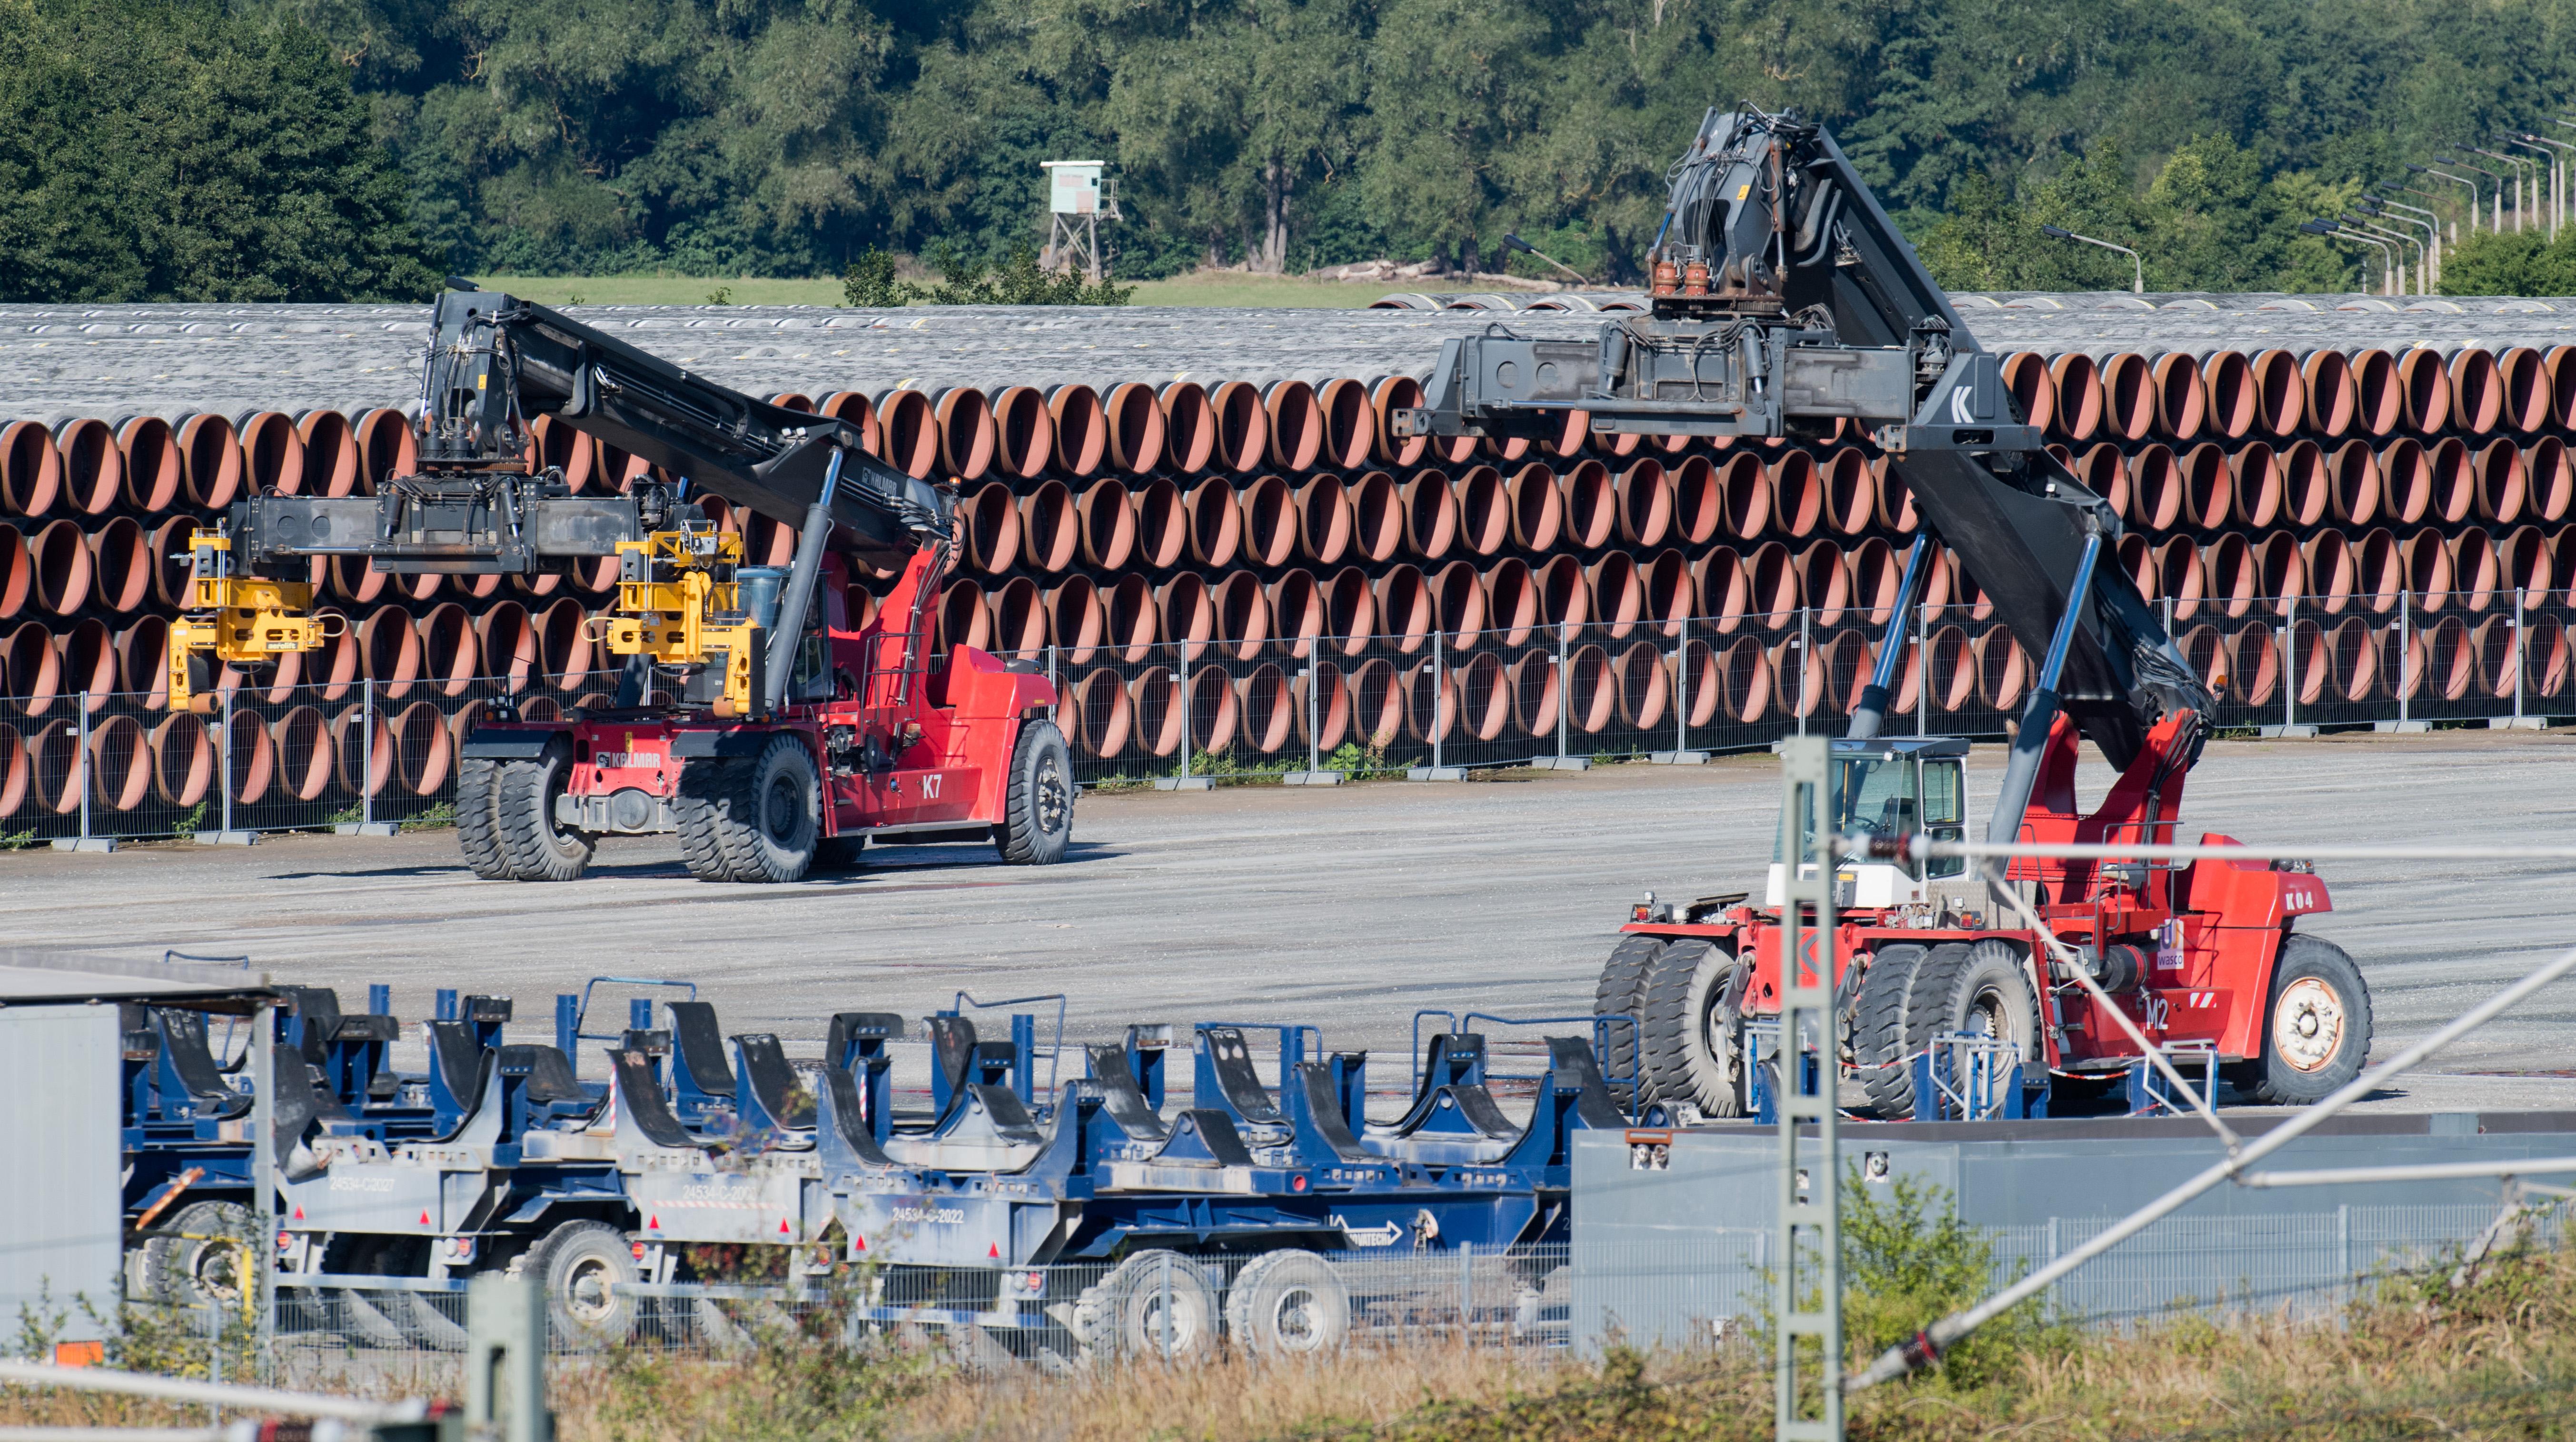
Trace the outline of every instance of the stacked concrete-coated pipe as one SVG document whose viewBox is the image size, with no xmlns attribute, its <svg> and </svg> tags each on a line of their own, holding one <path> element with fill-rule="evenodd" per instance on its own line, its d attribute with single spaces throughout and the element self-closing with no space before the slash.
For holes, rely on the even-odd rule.
<svg viewBox="0 0 2576 1442">
<path fill-rule="evenodd" d="M 849 419 L 888 462 L 960 487 L 960 549 L 938 605 L 944 636 L 1037 663 L 1058 678 L 1062 721 L 1088 777 L 1170 765 L 1184 748 L 1258 762 L 1356 743 L 1408 752 L 1437 740 L 1459 759 L 1744 744 L 1799 724 L 1831 730 L 1866 679 L 1918 521 L 1884 457 L 1856 432 L 1781 444 L 1588 435 L 1579 419 L 1540 441 L 1398 439 L 1385 415 L 1420 400 L 1420 377 L 1249 374 L 1089 384 L 1010 375 L 863 392 L 817 382 L 778 403 Z M 2075 347 L 2007 354 L 2004 378 L 2071 470 L 2124 516 L 2116 563 L 2169 614 L 2184 655 L 2223 689 L 2230 721 L 2351 718 L 2404 698 L 2413 716 L 2483 713 L 2518 693 L 2534 714 L 2570 710 L 2569 588 L 2576 583 L 2575 348 L 2446 344 L 2409 348 Z M 0 826 L 78 811 L 133 813 L 220 801 L 226 772 L 236 807 L 292 804 L 335 815 L 360 798 L 435 798 L 480 707 L 503 698 L 538 716 L 581 704 L 604 689 L 593 618 L 613 593 L 614 565 L 533 580 L 387 575 L 339 559 L 311 568 L 332 640 L 253 678 L 227 674 L 208 709 L 171 716 L 163 677 L 193 526 L 250 493 L 362 495 L 415 467 L 413 431 L 398 410 L 252 410 L 230 415 L 73 417 L 0 426 Z M 1970 575 L 1943 557 L 1906 639 L 1898 706 L 1928 702 L 1928 725 L 1991 732 L 2022 699 L 2034 669 Z M 532 455 L 579 491 L 624 491 L 650 473 L 640 460 L 541 420 Z M 792 555 L 794 530 L 711 500 L 703 510 L 763 564 Z M 845 617 L 869 615 L 883 577 L 853 587 Z"/>
</svg>

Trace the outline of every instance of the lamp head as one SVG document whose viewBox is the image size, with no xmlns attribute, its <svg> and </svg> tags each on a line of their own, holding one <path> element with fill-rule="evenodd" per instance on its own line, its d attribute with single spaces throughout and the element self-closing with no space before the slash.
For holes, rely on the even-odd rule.
<svg viewBox="0 0 2576 1442">
<path fill-rule="evenodd" d="M 2053 225 L 2042 224 L 2039 228 L 2042 234 L 2052 238 L 2066 239 L 2072 238 L 2073 232 Z"/>
<path fill-rule="evenodd" d="M 1515 234 L 1507 233 L 1503 238 L 1503 244 L 1507 250 L 1520 253 L 1535 253 L 1535 248 Z"/>
<path fill-rule="evenodd" d="M 2332 234 L 2340 228 L 2333 222 L 2321 219 L 2312 219 L 2298 225 L 2299 231 L 2306 234 L 2322 236 Z"/>
</svg>

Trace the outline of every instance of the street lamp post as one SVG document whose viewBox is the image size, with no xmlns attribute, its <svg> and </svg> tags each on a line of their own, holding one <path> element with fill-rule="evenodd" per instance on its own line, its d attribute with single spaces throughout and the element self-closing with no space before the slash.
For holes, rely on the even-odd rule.
<svg viewBox="0 0 2576 1442">
<path fill-rule="evenodd" d="M 2503 231 L 2502 219 L 2504 211 L 2505 179 L 2499 173 L 2445 156 L 2435 156 L 2436 162 L 2483 175 L 2495 182 L 2491 230 L 2498 233 Z"/>
<path fill-rule="evenodd" d="M 2380 236 L 2396 243 L 2399 272 L 2399 293 L 2404 295 L 2406 288 L 2405 256 L 2407 246 L 2414 246 L 2419 253 L 2415 294 L 2428 295 L 2429 272 L 2424 265 L 2423 244 L 2410 235 L 2377 225 L 2348 213 L 2337 218 L 2341 223 L 2350 226 L 2366 235 Z"/>
<path fill-rule="evenodd" d="M 2458 243 L 2458 226 L 2455 220 L 2444 219 L 2438 209 L 2417 208 L 2434 217 L 2442 232 L 2446 244 L 2455 248 Z M 2398 185 L 2386 188 L 2397 192 L 2416 195 L 2420 198 L 2433 201 L 2437 207 L 2447 204 L 2447 197 L 2411 186 Z"/>
<path fill-rule="evenodd" d="M 2439 217 L 2432 211 L 2400 202 L 2367 192 L 2361 199 L 2373 205 L 2385 206 L 2397 211 L 2406 211 L 2408 215 L 2386 215 L 2388 219 L 2424 228 L 2430 238 L 2428 275 L 2432 289 L 2437 290 L 2440 284 L 2442 244 Z M 2375 215 L 2381 212 L 2364 211 Z M 2422 215 L 2422 220 L 2413 219 Z"/>
<path fill-rule="evenodd" d="M 2442 231 L 2432 223 L 2377 208 L 2380 206 L 2394 206 L 2402 211 L 2411 211 L 2415 206 L 2400 206 L 2394 201 L 2382 201 L 2376 196 L 2362 196 L 2353 206 L 2364 215 L 2406 228 L 2406 237 L 2421 255 L 2421 270 L 2415 270 L 2420 282 L 2415 293 L 2427 297 L 2442 286 Z M 2413 239 L 2417 227 L 2421 227 L 2430 239 Z"/>
<path fill-rule="evenodd" d="M 2478 192 L 2475 182 L 2450 173 L 2407 162 L 2405 169 L 2411 172 L 2433 178 L 2462 184 L 2471 190 L 2467 212 L 2470 232 L 2474 234 L 2476 229 Z M 2458 240 L 2458 225 L 2453 221 L 2452 238 L 2454 245 Z"/>
<path fill-rule="evenodd" d="M 2039 228 L 2042 234 L 2054 238 L 2085 243 L 2129 256 L 2133 264 L 2133 294 L 2143 295 L 2143 267 L 2137 252 L 2127 247 L 2075 233 L 2060 227 L 2042 224 Z"/>
<path fill-rule="evenodd" d="M 2479 147 L 2466 147 L 2473 153 L 2499 160 L 2511 167 L 2506 181 L 2514 198 L 2515 230 L 2519 234 L 2526 229 L 2526 215 L 2528 210 L 2536 208 L 2537 184 L 2537 163 L 2526 157 L 2515 156 Z M 2530 203 L 2526 205 L 2525 176 L 2524 166 L 2533 166 L 2535 173 L 2529 178 Z"/>
<path fill-rule="evenodd" d="M 2345 232 L 2337 222 L 2319 219 L 2302 223 L 2298 228 L 2301 232 L 2331 239 L 2346 240 L 2372 247 L 2379 252 L 2383 265 L 2382 294 L 2394 295 L 2394 274 L 2391 248 L 2387 242 Z"/>
<path fill-rule="evenodd" d="M 2576 150 L 2576 145 L 2535 134 L 2524 134 L 2519 141 L 2529 147 L 2549 147 L 2544 153 L 2549 157 L 2551 167 L 2550 232 L 2553 241 L 2566 221 L 2566 151 Z"/>
</svg>

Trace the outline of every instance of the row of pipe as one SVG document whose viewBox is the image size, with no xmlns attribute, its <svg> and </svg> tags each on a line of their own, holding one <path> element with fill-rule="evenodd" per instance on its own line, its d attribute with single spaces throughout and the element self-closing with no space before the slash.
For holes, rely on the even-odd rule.
<svg viewBox="0 0 2576 1442">
<path fill-rule="evenodd" d="M 1573 550 L 1839 535 L 1915 529 L 1911 498 L 1880 458 L 1843 446 L 1821 453 L 1787 449 L 1766 461 L 1753 454 L 1632 459 L 1616 471 L 1594 458 L 1557 470 L 1542 463 L 1419 470 L 1400 482 L 1392 473 L 1197 480 L 1097 478 L 1077 490 L 1051 478 L 1018 495 L 1005 482 L 984 483 L 965 498 L 961 528 L 966 564 L 988 574 L 1199 567 L 1317 565 Z M 2477 449 L 2448 436 L 2428 446 L 2404 437 L 2376 449 L 2356 439 L 2329 451 L 2315 444 L 2121 448 L 2108 442 L 2065 455 L 2069 466 L 2145 532 L 2285 527 L 2559 522 L 2576 502 L 2576 467 L 2556 436 L 2523 447 L 2501 437 Z M 31 609 L 65 617 L 90 606 L 117 613 L 177 609 L 185 598 L 192 517 L 115 517 L 85 531 L 77 519 L 0 524 L 0 621 Z M 388 575 L 366 560 L 335 556 L 310 565 L 317 594 L 360 606 L 393 599 L 486 601 L 506 589 L 538 599 L 575 591 L 602 596 L 615 587 L 614 559 L 602 558 L 565 577 Z M 750 561 L 778 566 L 792 557 L 797 531 L 743 508 L 703 501 L 722 529 L 741 532 Z"/>
<path fill-rule="evenodd" d="M 1694 639 L 1669 650 L 1655 640 L 1429 655 L 1320 659 L 1309 665 L 1099 667 L 1068 675 L 1058 716 L 1079 751 L 1094 758 L 1169 757 L 1179 749 L 1269 755 L 1314 746 L 1519 742 L 1538 752 L 1562 735 L 1706 729 L 1850 710 L 1869 675 L 1876 645 L 1870 633 L 1850 626 L 1812 632 L 1810 653 L 1795 635 Z M 64 715 L 0 727 L 0 818 L 76 812 L 84 799 L 109 812 L 192 807 L 222 798 L 229 752 L 230 797 L 237 805 L 315 803 L 388 793 L 435 796 L 447 783 L 457 749 L 487 703 L 423 699 L 374 709 L 310 685 L 210 713 Z M 2188 660 L 2227 697 L 2249 708 L 2282 704 L 2295 681 L 2296 705 L 2317 709 L 2396 697 L 2451 701 L 2564 694 L 2576 669 L 2576 645 L 2559 619 L 2443 616 L 2415 626 L 2347 618 L 2185 628 L 2177 640 Z M 2008 712 L 2021 701 L 2031 675 L 2029 657 L 2003 627 L 1944 624 L 1906 645 L 1895 710 Z M 567 704 L 545 696 L 523 702 L 523 713 L 543 719 Z"/>
<path fill-rule="evenodd" d="M 963 503 L 963 552 L 968 565 L 987 574 L 1207 567 L 1388 562 L 1393 559 L 1632 547 L 1913 532 L 1918 520 L 1909 490 L 1884 457 L 1845 447 L 1627 460 L 1618 469 L 1589 457 L 1559 470 L 1542 462 L 1358 473 L 1197 479 L 1101 477 L 1076 487 L 1051 477 L 1024 489 L 996 480 L 970 490 Z M 2576 505 L 2576 465 L 2557 436 L 2524 446 L 2504 437 L 2474 448 L 2455 436 L 2427 445 L 2403 436 L 2379 448 L 2356 438 L 2330 450 L 2315 443 L 2123 447 L 2107 441 L 2061 455 L 2070 468 L 2142 531 L 2288 527 L 2561 522 Z M 752 520 L 753 554 L 775 563 L 793 552 L 793 531 Z"/>
<path fill-rule="evenodd" d="M 86 532 L 73 518 L 22 524 L 0 521 L 0 623 L 30 612 L 68 617 L 90 609 L 123 615 L 147 612 L 176 613 L 188 603 L 191 534 L 201 522 L 182 515 L 148 526 L 135 518 L 118 516 Z M 576 594 L 599 597 L 615 590 L 615 561 L 607 557 L 574 573 L 530 576 L 387 574 L 366 559 L 340 556 L 312 560 L 309 575 L 317 598 L 363 606 L 399 600 L 425 604 L 444 597 L 479 603 L 507 593 L 535 601 Z"/>
<path fill-rule="evenodd" d="M 1484 567 L 1462 559 L 1435 568 L 1398 563 L 1374 575 L 1354 565 L 1328 571 L 1294 567 L 1270 580 L 1242 569 L 1213 575 L 1187 570 L 1156 581 L 1131 572 L 1109 581 L 1076 574 L 1048 585 L 1023 574 L 992 584 L 961 576 L 942 591 L 941 622 L 945 637 L 981 649 L 1032 656 L 1052 646 L 1078 666 L 1101 654 L 1141 662 L 1157 644 L 1235 656 L 1353 654 L 1382 641 L 1410 654 L 1438 631 L 1456 648 L 1522 645 L 1536 632 L 1572 634 L 1589 625 L 1616 641 L 1634 632 L 1674 637 L 1690 629 L 1719 634 L 1811 624 L 1886 623 L 1902 577 L 1906 550 L 1874 536 L 1850 548 L 1819 539 L 1798 550 L 1776 540 L 1741 550 L 1613 552 L 1588 563 L 1564 553 L 1537 565 L 1512 557 Z M 2143 595 L 2168 607 L 2177 624 L 2208 616 L 2391 611 L 2404 595 L 2417 611 L 2542 605 L 2576 585 L 2576 527 L 2522 527 L 2510 533 L 2371 530 L 2355 540 L 2335 531 L 2222 536 L 2209 543 L 2125 535 L 2116 555 Z M 1993 606 L 1976 581 L 1945 551 L 1930 573 L 1921 599 L 1927 616 L 1988 619 Z"/>
<path fill-rule="evenodd" d="M 1545 457 L 1673 455 L 1700 448 L 1687 436 L 1592 435 L 1584 414 L 1571 411 L 1553 436 L 1489 441 L 1394 436 L 1387 412 L 1422 403 L 1419 379 L 1402 376 L 1252 381 L 976 386 L 773 395 L 775 404 L 852 421 L 874 453 L 916 476 L 1086 479 L 1107 469 L 1131 475 L 1331 471 Z M 2425 346 L 2411 348 L 2010 352 L 2002 370 L 2026 418 L 2060 442 L 2319 437 L 2539 433 L 2576 421 L 2576 347 Z M 361 495 L 416 467 L 416 439 L 403 410 L 208 413 L 0 425 L 0 515 L 24 517 L 218 511 L 248 494 Z M 643 461 L 545 416 L 534 422 L 530 461 L 560 468 L 575 491 L 621 489 L 649 470 Z"/>
<path fill-rule="evenodd" d="M 1102 655 L 1141 661 L 1158 644 L 1233 655 L 1355 653 L 1383 639 L 1408 654 L 1439 631 L 1461 650 L 1595 628 L 1609 639 L 1794 626 L 1886 623 L 1906 560 L 1903 545 L 1874 535 L 1847 547 L 1834 540 L 1609 552 L 1589 561 L 1562 552 L 1550 558 L 1286 569 L 1269 578 L 1244 568 L 1148 576 L 952 579 L 941 594 L 940 623 L 949 641 L 1028 656 L 1054 646 L 1075 666 Z M 2538 605 L 2576 585 L 2576 527 L 2522 526 L 2500 535 L 2478 528 L 2448 536 L 2436 528 L 2225 534 L 2207 542 L 2125 534 L 2114 554 L 2139 590 L 2184 623 L 2204 616 L 2393 610 L 2403 594 L 2418 611 Z M 364 677 L 397 700 L 417 685 L 451 697 L 487 678 L 515 693 L 533 686 L 578 691 L 601 660 L 593 604 L 579 596 L 321 605 L 331 637 L 319 652 L 283 655 L 260 683 L 269 689 L 319 683 L 333 699 Z M 170 619 L 160 614 L 67 617 L 59 624 L 18 615 L 58 608 L 62 594 L 39 587 L 0 613 L 18 624 L 0 631 L 0 692 L 34 715 L 60 696 L 122 692 L 157 697 L 164 691 Z M 1987 620 L 1992 608 L 1977 580 L 1943 552 L 1921 597 L 1929 616 Z M 871 598 L 857 589 L 848 621 L 864 624 Z"/>
<path fill-rule="evenodd" d="M 1521 650 L 1493 648 L 1441 658 L 1379 654 L 1294 665 L 1097 667 L 1067 675 L 1058 719 L 1078 752 L 1099 760 L 1170 757 L 1180 750 L 1273 754 L 1310 746 L 1327 753 L 1344 745 L 1517 743 L 1542 753 L 1557 739 L 1620 730 L 1709 744 L 1713 728 L 1850 711 L 1870 678 L 1878 645 L 1870 632 L 1850 626 L 1811 633 L 1809 653 L 1797 635 L 1694 639 L 1669 649 L 1652 640 Z M 2565 695 L 2576 670 L 2576 640 L 2557 617 L 2515 620 L 2446 615 L 2420 625 L 2343 620 L 2189 626 L 2177 639 L 2186 657 L 2224 697 L 2250 709 L 2284 704 L 2294 678 L 2297 706 L 2316 708 L 2407 698 L 2448 701 Z M 2030 658 L 2004 627 L 1947 624 L 1905 639 L 1894 711 L 2010 713 L 2024 698 L 2033 674 Z"/>
<path fill-rule="evenodd" d="M 213 688 L 199 697 L 200 708 L 221 706 L 223 692 L 237 688 L 276 700 L 308 689 L 325 702 L 354 697 L 362 682 L 373 682 L 379 702 L 402 701 L 415 693 L 453 698 L 492 688 L 509 695 L 588 692 L 611 660 L 597 641 L 598 625 L 581 601 L 567 597 L 536 609 L 507 599 L 474 613 L 455 603 L 442 603 L 415 614 L 392 604 L 356 611 L 327 606 L 317 611 L 330 635 L 317 651 L 281 653 L 254 678 L 223 667 Z M 72 708 L 86 694 L 94 711 L 118 695 L 149 709 L 166 707 L 170 620 L 160 616 L 142 616 L 119 628 L 95 615 L 56 629 L 30 619 L 0 632 L 0 712 L 36 716 Z"/>
<path fill-rule="evenodd" d="M 245 806 L 335 802 L 380 795 L 437 796 L 449 783 L 458 748 L 479 723 L 487 702 L 478 699 L 446 704 L 425 699 L 372 711 L 356 700 L 330 705 L 309 687 L 289 700 L 263 709 L 246 705 L 210 713 L 180 711 L 153 717 L 115 711 L 82 719 L 72 715 L 26 724 L 0 723 L 0 820 L 77 813 L 85 796 L 97 810 L 121 814 L 154 805 L 174 810 L 221 803 L 228 773 L 230 801 Z M 558 703 L 542 699 L 529 709 L 552 715 Z"/>
</svg>

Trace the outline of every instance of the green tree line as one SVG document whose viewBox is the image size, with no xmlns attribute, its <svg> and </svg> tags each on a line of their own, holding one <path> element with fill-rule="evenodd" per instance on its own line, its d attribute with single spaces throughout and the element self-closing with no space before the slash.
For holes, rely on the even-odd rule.
<svg viewBox="0 0 2576 1442">
<path fill-rule="evenodd" d="M 0 106 L 0 166 L 11 167 L 9 294 L 391 293 L 421 280 L 420 263 L 496 273 L 838 274 L 869 251 L 997 257 L 1043 240 L 1041 159 L 1112 161 L 1125 219 L 1109 228 L 1119 276 L 1137 280 L 1210 263 L 1283 273 L 1380 256 L 1502 270 L 1510 231 L 1603 281 L 1635 281 L 1660 216 L 1665 172 L 1710 105 L 1793 106 L 1828 123 L 1947 284 L 2004 288 L 2126 285 L 2125 258 L 2039 236 L 2048 222 L 2139 248 L 2151 289 L 2355 286 L 2356 258 L 2294 227 L 2447 143 L 2537 123 L 2576 78 L 2576 0 L 942 0 L 0 0 L 0 40 L 12 48 Z M 93 222 L 66 195 L 116 196 Z"/>
</svg>

